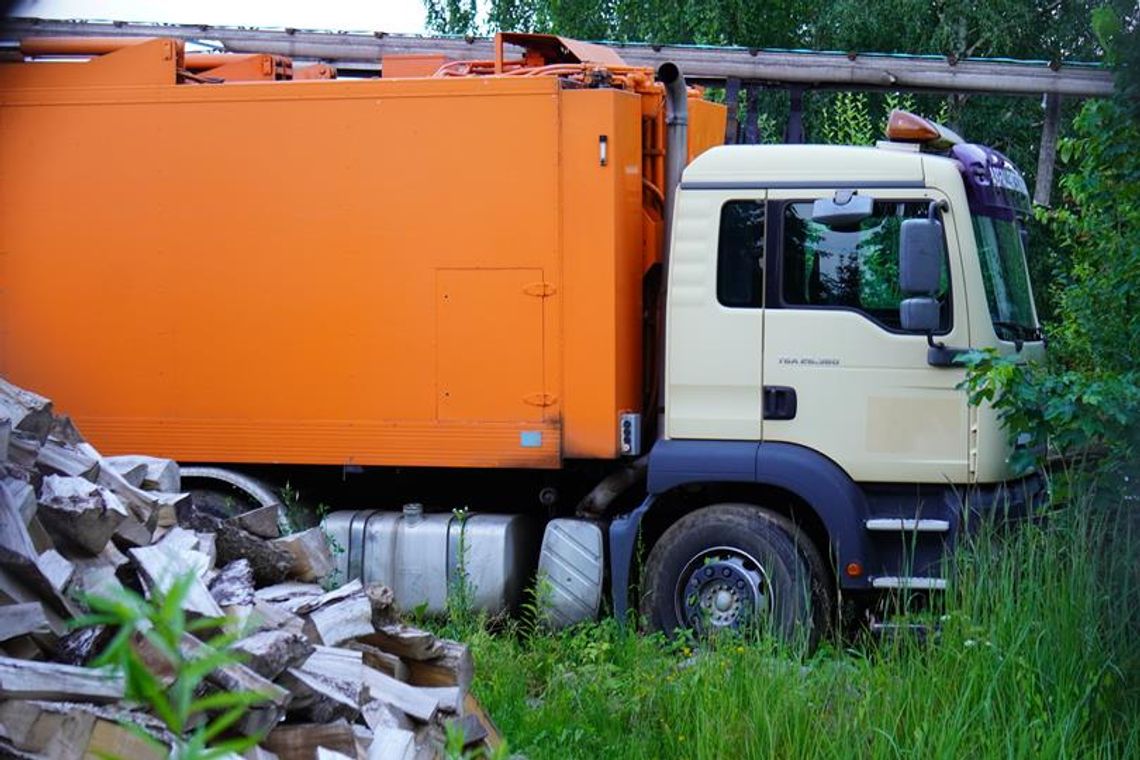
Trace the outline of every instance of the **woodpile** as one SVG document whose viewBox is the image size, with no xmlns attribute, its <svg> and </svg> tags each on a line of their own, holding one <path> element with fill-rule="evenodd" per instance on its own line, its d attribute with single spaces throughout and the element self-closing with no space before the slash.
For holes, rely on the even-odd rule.
<svg viewBox="0 0 1140 760">
<path fill-rule="evenodd" d="M 104 457 L 84 440 L 67 418 L 54 415 L 50 401 L 0 379 L 0 758 L 166 757 L 138 735 L 141 731 L 169 748 L 175 741 L 161 722 L 141 705 L 128 702 L 122 675 L 88 666 L 115 633 L 100 627 L 73 629 L 68 622 L 85 613 L 86 596 L 113 596 L 127 588 L 146 595 L 168 590 L 177 579 L 191 577 L 182 605 L 187 618 L 223 618 L 240 660 L 217 667 L 204 680 L 206 690 L 261 692 L 267 698 L 244 715 L 235 730 L 264 738 L 245 758 L 297 760 L 316 758 L 421 759 L 441 757 L 448 727 L 461 727 L 468 748 L 495 749 L 499 736 L 469 691 L 474 670 L 468 647 L 398 623 L 390 589 L 357 581 L 331 588 L 332 558 L 320 528 L 281 536 L 276 505 L 225 518 L 197 509 L 190 494 L 182 492 L 177 464 L 167 460 L 138 456 Z M 180 648 L 188 658 L 211 654 L 209 646 L 187 633 Z"/>
</svg>

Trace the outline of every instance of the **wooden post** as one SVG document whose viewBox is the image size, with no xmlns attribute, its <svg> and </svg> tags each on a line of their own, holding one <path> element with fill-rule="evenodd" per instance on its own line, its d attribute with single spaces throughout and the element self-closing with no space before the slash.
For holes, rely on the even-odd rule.
<svg viewBox="0 0 1140 760">
<path fill-rule="evenodd" d="M 727 117 L 725 139 L 725 144 L 736 144 L 738 140 L 739 96 L 741 81 L 737 78 L 730 78 L 726 80 L 725 97 L 725 102 L 727 110 Z"/>
<path fill-rule="evenodd" d="M 745 122 L 743 126 L 743 142 L 747 144 L 759 144 L 759 85 L 749 83 L 746 87 L 746 111 Z"/>
<path fill-rule="evenodd" d="M 788 87 L 790 99 L 790 109 L 784 137 L 784 142 L 788 144 L 802 144 L 805 140 L 803 121 L 803 87 Z"/>
<path fill-rule="evenodd" d="M 1045 96 L 1045 118 L 1042 130 L 1034 195 L 1034 203 L 1048 207 L 1051 200 L 1051 190 L 1055 165 L 1057 144 L 1059 133 L 1061 110 L 1061 96 L 1048 92 Z"/>
</svg>

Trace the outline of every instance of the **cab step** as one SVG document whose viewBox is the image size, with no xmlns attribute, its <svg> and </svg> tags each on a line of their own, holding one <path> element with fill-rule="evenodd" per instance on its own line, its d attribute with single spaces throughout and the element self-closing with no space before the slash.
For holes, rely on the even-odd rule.
<svg viewBox="0 0 1140 760">
<path fill-rule="evenodd" d="M 912 532 L 945 533 L 949 532 L 950 524 L 949 520 L 932 519 L 880 518 L 865 519 L 865 530 L 879 532 Z"/>
<path fill-rule="evenodd" d="M 938 590 L 945 590 L 947 586 L 947 579 L 938 577 L 908 576 L 881 576 L 872 579 L 872 587 L 880 589 Z"/>
<path fill-rule="evenodd" d="M 881 641 L 900 640 L 906 638 L 921 644 L 936 642 L 939 638 L 941 631 L 940 625 L 936 623 L 925 624 L 921 623 L 897 623 L 876 621 L 871 623 L 868 629 L 872 636 Z"/>
</svg>

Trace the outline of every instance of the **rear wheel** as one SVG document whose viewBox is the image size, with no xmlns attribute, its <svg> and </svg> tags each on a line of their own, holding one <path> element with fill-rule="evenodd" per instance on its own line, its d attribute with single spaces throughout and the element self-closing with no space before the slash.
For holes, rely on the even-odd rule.
<svg viewBox="0 0 1140 760">
<path fill-rule="evenodd" d="M 199 512 L 215 518 L 224 520 L 258 508 L 260 504 L 243 492 L 220 485 L 212 488 L 206 488 L 192 487 L 188 489 L 195 509 Z"/>
<path fill-rule="evenodd" d="M 689 629 L 702 638 L 727 629 L 744 633 L 768 632 L 789 643 L 805 642 L 812 649 L 831 622 L 829 575 L 816 547 L 786 518 L 747 504 L 720 504 L 696 510 L 672 525 L 652 549 L 643 578 L 641 612 L 652 627 L 671 634 L 680 629 Z"/>
<path fill-rule="evenodd" d="M 289 515 L 274 489 L 266 483 L 237 471 L 216 467 L 188 466 L 181 469 L 182 488 L 190 493 L 196 510 L 217 519 L 227 519 L 263 507 L 277 505 L 279 509 L 279 521 L 283 529 L 298 527 L 289 525 Z"/>
</svg>

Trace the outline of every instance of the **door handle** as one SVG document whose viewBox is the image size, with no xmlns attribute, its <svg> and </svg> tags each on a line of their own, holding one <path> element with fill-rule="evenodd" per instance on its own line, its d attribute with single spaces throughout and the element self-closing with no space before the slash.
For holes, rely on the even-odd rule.
<svg viewBox="0 0 1140 760">
<path fill-rule="evenodd" d="M 764 420 L 790 420 L 795 418 L 797 410 L 797 397 L 795 389 L 787 386 L 763 386 L 763 406 L 762 415 Z"/>
</svg>

